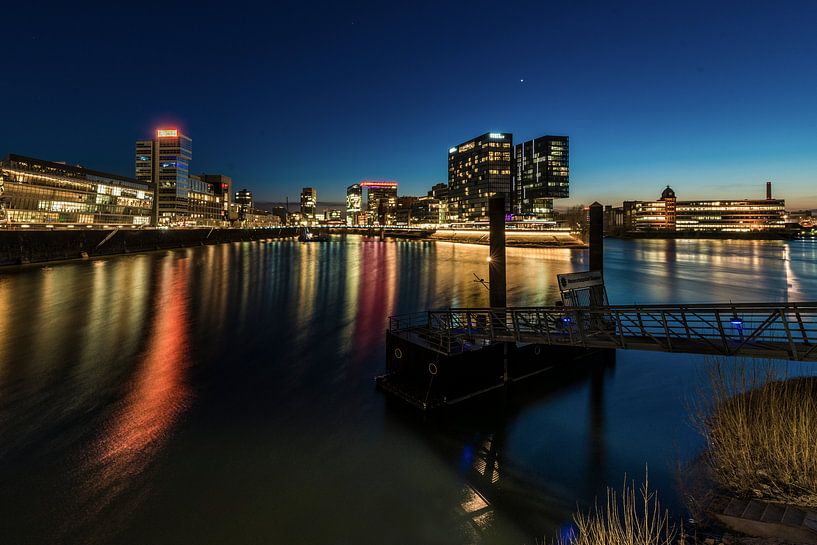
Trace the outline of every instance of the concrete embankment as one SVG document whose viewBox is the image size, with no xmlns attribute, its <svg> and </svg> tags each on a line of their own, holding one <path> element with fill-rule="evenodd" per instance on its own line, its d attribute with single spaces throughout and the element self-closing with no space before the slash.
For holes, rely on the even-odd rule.
<svg viewBox="0 0 817 545">
<path fill-rule="evenodd" d="M 711 239 L 716 240 L 786 240 L 796 238 L 796 234 L 788 231 L 782 232 L 765 232 L 761 231 L 751 232 L 714 232 L 692 231 L 677 231 L 673 232 L 663 231 L 656 231 L 654 232 L 633 232 L 613 233 L 606 235 L 613 238 L 632 239 L 698 239 L 707 240 Z"/>
<path fill-rule="evenodd" d="M 237 229 L 206 229 L 193 229 L 97 230 L 0 230 L 0 266 L 4 266 L 94 257 L 214 244 L 297 236 L 297 228 Z"/>
<path fill-rule="evenodd" d="M 377 227 L 352 227 L 336 228 L 329 228 L 315 228 L 312 232 L 335 234 L 353 234 L 371 237 L 380 237 L 382 232 L 383 238 L 395 238 L 415 240 L 427 240 L 473 244 L 489 244 L 489 230 L 449 229 L 402 229 L 386 228 L 382 230 Z M 587 248 L 586 244 L 566 231 L 539 231 L 505 230 L 506 246 L 521 247 L 544 247 Z"/>
<path fill-rule="evenodd" d="M 574 248 L 587 248 L 586 244 L 568 232 L 552 231 L 521 231 L 505 230 L 506 245 L 510 247 L 551 247 Z M 432 240 L 450 242 L 477 244 L 489 244 L 489 235 L 487 231 L 478 231 L 443 229 L 439 229 L 428 237 Z"/>
</svg>

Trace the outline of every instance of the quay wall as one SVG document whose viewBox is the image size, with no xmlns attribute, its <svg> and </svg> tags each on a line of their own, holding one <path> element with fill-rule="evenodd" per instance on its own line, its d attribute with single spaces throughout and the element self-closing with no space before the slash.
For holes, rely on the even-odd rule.
<svg viewBox="0 0 817 545">
<path fill-rule="evenodd" d="M 796 238 L 796 234 L 789 231 L 767 231 L 745 232 L 725 232 L 703 231 L 658 231 L 648 232 L 636 232 L 606 233 L 605 235 L 613 238 L 632 239 L 705 239 L 728 240 L 786 240 Z"/>
<path fill-rule="evenodd" d="M 567 232 L 549 231 L 523 231 L 505 230 L 505 244 L 509 247 L 550 247 L 573 248 L 585 248 L 588 246 L 575 236 Z M 488 245 L 490 239 L 488 231 L 476 231 L 444 229 L 439 229 L 428 238 L 435 241 Z"/>
<path fill-rule="evenodd" d="M 489 230 L 435 229 L 391 229 L 387 227 L 382 230 L 383 237 L 460 243 L 489 245 Z M 525 231 L 505 230 L 506 247 L 551 247 L 574 248 L 587 248 L 586 244 L 570 233 L 555 231 Z M 313 232 L 352 234 L 374 237 L 381 237 L 381 231 L 379 227 L 320 227 L 312 228 Z"/>
<path fill-rule="evenodd" d="M 195 246 L 297 236 L 297 228 L 276 228 L 246 229 L 184 229 L 104 230 L 89 229 L 85 230 L 0 230 L 0 266 L 6 266 L 44 262 L 76 259 Z"/>
</svg>

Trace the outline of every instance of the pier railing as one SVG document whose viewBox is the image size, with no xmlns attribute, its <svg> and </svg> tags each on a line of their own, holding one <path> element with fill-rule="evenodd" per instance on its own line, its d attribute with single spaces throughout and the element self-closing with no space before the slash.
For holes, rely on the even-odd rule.
<svg viewBox="0 0 817 545">
<path fill-rule="evenodd" d="M 817 361 L 817 303 L 751 303 L 727 304 L 653 305 L 620 305 L 582 308 L 562 307 L 461 308 L 430 311 L 390 318 L 390 332 L 410 338 L 442 353 L 452 354 L 476 348 L 488 343 L 501 341 L 594 348 L 628 349 L 776 358 L 804 361 Z"/>
</svg>

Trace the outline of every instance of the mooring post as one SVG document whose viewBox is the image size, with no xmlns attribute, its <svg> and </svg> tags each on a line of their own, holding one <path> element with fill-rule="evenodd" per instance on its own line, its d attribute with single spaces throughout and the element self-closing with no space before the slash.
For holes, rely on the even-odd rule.
<svg viewBox="0 0 817 545">
<path fill-rule="evenodd" d="M 598 201 L 590 205 L 589 218 L 589 271 L 603 271 L 603 207 Z"/>
<path fill-rule="evenodd" d="M 489 303 L 491 308 L 506 308 L 506 294 L 505 231 L 505 197 L 491 197 L 489 202 L 490 239 L 489 276 Z"/>
<path fill-rule="evenodd" d="M 489 262 L 489 302 L 492 312 L 493 329 L 500 332 L 504 327 L 506 322 L 504 309 L 507 305 L 506 300 L 506 266 L 505 235 L 505 197 L 491 197 L 489 201 L 489 214 L 490 234 L 489 247 L 490 251 Z M 508 384 L 508 343 L 503 343 L 503 383 Z"/>
</svg>

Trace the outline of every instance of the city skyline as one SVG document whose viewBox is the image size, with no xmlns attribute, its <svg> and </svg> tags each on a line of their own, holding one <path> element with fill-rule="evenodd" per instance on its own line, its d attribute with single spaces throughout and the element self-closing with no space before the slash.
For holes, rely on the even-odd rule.
<svg viewBox="0 0 817 545">
<path fill-rule="evenodd" d="M 792 208 L 817 208 L 817 41 L 810 29 L 817 7 L 808 2 L 789 2 L 772 10 L 762 4 L 583 6 L 524 4 L 483 17 L 492 4 L 474 2 L 472 16 L 453 6 L 418 4 L 412 11 L 395 14 L 379 4 L 328 7 L 315 12 L 289 4 L 254 18 L 222 16 L 217 10 L 166 8 L 181 25 L 171 33 L 130 23 L 149 16 L 114 7 L 102 13 L 58 7 L 36 17 L 20 5 L 9 10 L 18 24 L 10 29 L 9 56 L 17 61 L 15 84 L 0 91 L 15 107 L 6 113 L 0 151 L 61 161 L 133 177 L 132 143 L 160 126 L 175 126 L 196 140 L 196 171 L 225 172 L 240 186 L 253 188 L 258 201 L 296 201 L 301 187 L 314 187 L 326 201 L 343 202 L 345 187 L 362 179 L 398 179 L 403 194 L 421 195 L 446 177 L 446 150 L 480 133 L 508 131 L 517 144 L 549 133 L 571 137 L 571 196 L 556 206 L 655 198 L 653 187 L 672 185 L 691 197 L 757 198 L 757 185 L 771 179 Z M 131 64 L 119 62 L 149 42 L 178 50 L 190 60 L 179 77 L 144 81 Z M 96 33 L 77 36 L 63 18 L 82 18 Z M 480 65 L 496 66 L 476 86 L 465 75 Z M 535 40 L 545 19 L 550 22 L 547 39 Z M 214 30 L 224 31 L 212 43 L 199 38 Z"/>
</svg>

